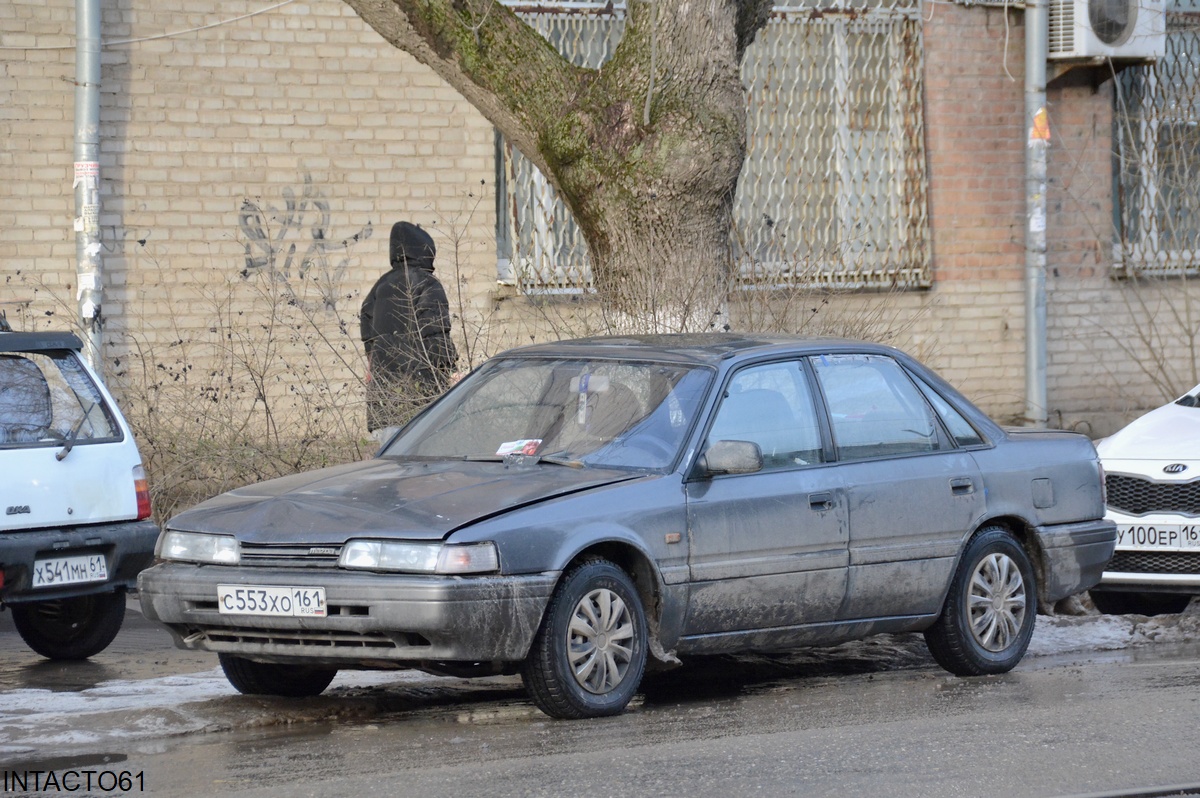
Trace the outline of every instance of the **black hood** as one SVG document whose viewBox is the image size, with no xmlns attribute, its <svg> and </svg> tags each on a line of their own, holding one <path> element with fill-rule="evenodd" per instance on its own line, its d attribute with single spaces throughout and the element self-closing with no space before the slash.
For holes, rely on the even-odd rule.
<svg viewBox="0 0 1200 798">
<path fill-rule="evenodd" d="M 392 226 L 390 240 L 390 263 L 393 268 L 410 267 L 433 271 L 436 248 L 433 240 L 429 234 L 418 226 L 408 222 L 397 222 Z"/>
</svg>

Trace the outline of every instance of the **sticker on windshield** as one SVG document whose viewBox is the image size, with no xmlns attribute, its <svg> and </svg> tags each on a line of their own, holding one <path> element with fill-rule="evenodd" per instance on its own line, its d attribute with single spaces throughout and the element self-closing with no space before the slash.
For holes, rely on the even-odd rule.
<svg viewBox="0 0 1200 798">
<path fill-rule="evenodd" d="M 497 456 L 502 456 L 510 454 L 535 455 L 543 439 L 522 439 L 514 441 L 502 443 L 496 453 Z"/>
</svg>

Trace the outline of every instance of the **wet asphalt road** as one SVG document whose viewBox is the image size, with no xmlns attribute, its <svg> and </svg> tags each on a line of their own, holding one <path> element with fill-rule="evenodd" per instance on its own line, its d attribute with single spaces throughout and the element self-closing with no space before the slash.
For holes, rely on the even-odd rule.
<svg viewBox="0 0 1200 798">
<path fill-rule="evenodd" d="M 531 707 L 515 678 L 468 681 L 384 674 L 340 681 L 324 696 L 300 701 L 236 696 L 213 671 L 215 657 L 173 650 L 164 634 L 132 611 L 116 644 L 91 662 L 68 665 L 41 662 L 17 640 L 6 613 L 0 615 L 0 716 L 6 700 L 37 699 L 20 726 L 36 743 L 0 745 L 0 767 L 6 770 L 109 770 L 143 774 L 141 795 L 211 795 L 446 796 L 721 796 L 1068 796 L 1200 781 L 1200 646 L 1171 644 L 1121 652 L 1031 658 L 1006 676 L 962 680 L 940 671 L 922 650 L 919 637 L 878 638 L 868 644 L 796 656 L 712 658 L 646 680 L 644 695 L 620 718 L 573 722 L 552 722 Z M 117 711 L 93 712 L 84 704 L 77 724 L 40 725 L 39 713 L 76 698 L 107 694 L 117 682 L 146 703 Z M 153 690 L 173 689 L 170 673 L 198 673 L 182 705 L 153 706 Z M 74 725 L 93 736 L 61 733 Z"/>
</svg>

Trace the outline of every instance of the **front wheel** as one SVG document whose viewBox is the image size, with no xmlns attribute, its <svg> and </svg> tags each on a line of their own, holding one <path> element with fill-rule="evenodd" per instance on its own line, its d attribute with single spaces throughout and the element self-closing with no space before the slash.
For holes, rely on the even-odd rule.
<svg viewBox="0 0 1200 798">
<path fill-rule="evenodd" d="M 81 660 L 93 656 L 106 648 L 115 638 L 121 627 L 125 612 L 125 594 L 120 592 L 87 595 L 74 598 L 42 601 L 9 605 L 13 614 L 14 626 L 27 645 L 37 653 L 52 660 Z"/>
<path fill-rule="evenodd" d="M 219 661 L 228 681 L 241 693 L 251 695 L 268 695 L 288 697 L 306 697 L 318 695 L 325 690 L 337 674 L 337 669 L 313 667 L 294 664 L 262 663 L 225 653 L 219 653 Z"/>
<path fill-rule="evenodd" d="M 523 680 L 535 704 L 553 718 L 570 719 L 616 715 L 623 711 L 639 687 L 644 672 L 647 654 L 647 635 L 644 611 L 636 589 L 626 572 L 607 560 L 592 558 L 567 573 L 551 599 L 541 626 L 522 671 Z"/>
<path fill-rule="evenodd" d="M 983 529 L 969 542 L 961 560 L 941 614 L 935 623 L 924 632 L 926 643 L 935 660 L 945 669 L 957 675 L 966 676 L 1005 673 L 1015 667 L 1026 651 L 1033 631 L 1037 607 L 1036 588 L 1032 567 L 1022 547 L 1005 528 L 994 526 Z"/>
</svg>

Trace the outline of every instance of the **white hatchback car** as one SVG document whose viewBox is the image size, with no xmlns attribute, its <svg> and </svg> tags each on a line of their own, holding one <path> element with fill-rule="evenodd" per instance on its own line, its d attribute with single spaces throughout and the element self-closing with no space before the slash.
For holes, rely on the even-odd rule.
<svg viewBox="0 0 1200 798">
<path fill-rule="evenodd" d="M 1119 614 L 1136 613 L 1149 615 L 1184 611 L 1194 594 L 1200 594 L 1200 385 L 1186 395 L 1141 417 L 1117 433 L 1096 444 L 1106 473 L 1107 517 L 1118 524 L 1117 548 L 1100 582 L 1089 593 L 1100 612 Z"/>
<path fill-rule="evenodd" d="M 134 439 L 110 394 L 79 357 L 80 339 L 67 333 L 11 333 L 0 316 L 0 500 L 0 608 L 11 609 L 16 630 L 34 651 L 52 659 L 83 659 L 102 651 L 114 639 L 124 618 L 126 591 L 135 587 L 137 574 L 151 563 L 158 530 L 152 520 L 146 477 Z"/>
</svg>

